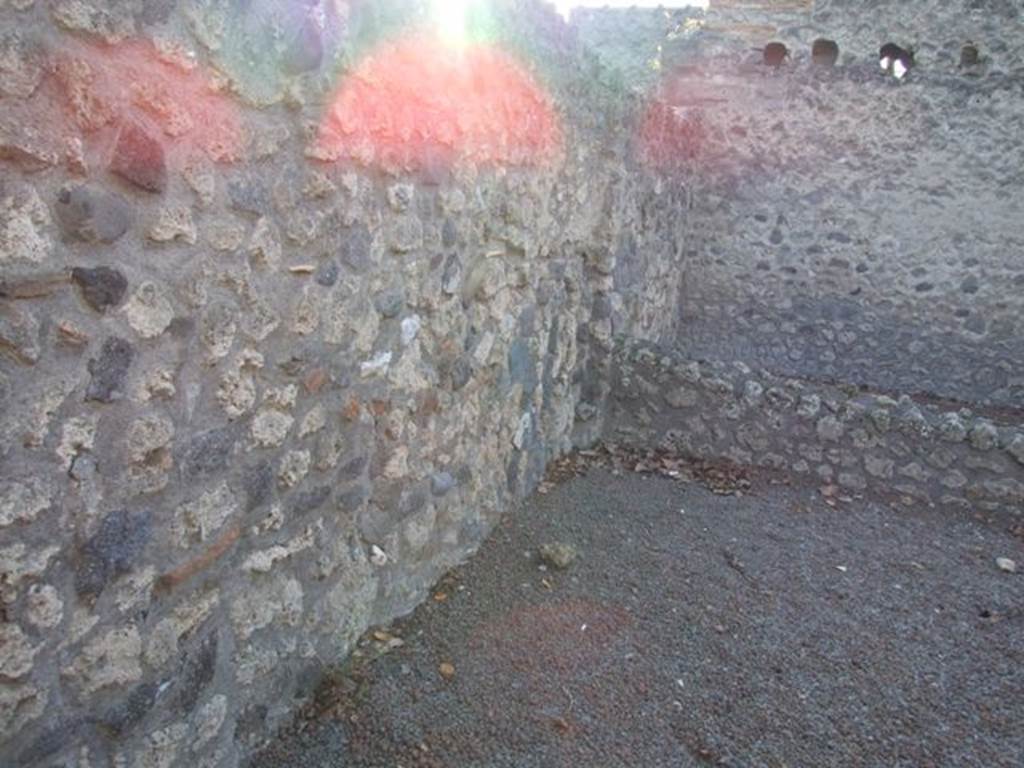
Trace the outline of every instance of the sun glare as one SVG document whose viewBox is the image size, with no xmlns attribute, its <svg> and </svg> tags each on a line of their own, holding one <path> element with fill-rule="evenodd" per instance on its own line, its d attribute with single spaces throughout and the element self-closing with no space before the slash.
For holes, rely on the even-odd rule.
<svg viewBox="0 0 1024 768">
<path fill-rule="evenodd" d="M 460 47 L 466 46 L 467 38 L 466 20 L 468 8 L 473 0 L 433 0 L 433 14 L 438 33 L 442 41 L 449 45 Z"/>
</svg>

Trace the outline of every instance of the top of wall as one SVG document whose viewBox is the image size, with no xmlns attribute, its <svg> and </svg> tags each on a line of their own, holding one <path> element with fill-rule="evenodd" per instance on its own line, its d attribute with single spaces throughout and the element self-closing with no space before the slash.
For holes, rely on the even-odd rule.
<svg viewBox="0 0 1024 768">
<path fill-rule="evenodd" d="M 674 66 L 684 66 L 720 54 L 754 58 L 758 52 L 749 50 L 777 39 L 789 45 L 796 60 L 808 58 L 810 45 L 818 36 L 837 40 L 846 62 L 873 60 L 881 44 L 891 41 L 914 48 L 920 64 L 944 66 L 957 62 L 961 44 L 970 39 L 989 55 L 992 71 L 1007 74 L 1017 72 L 1024 64 L 1024 13 L 1019 4 L 1008 0 L 909 0 L 904 2 L 868 3 L 856 0 L 711 0 L 707 10 L 630 8 L 577 9 L 571 18 L 585 44 L 593 47 L 604 63 L 625 73 L 628 83 L 651 87 L 656 80 L 656 73 L 668 74 Z"/>
</svg>

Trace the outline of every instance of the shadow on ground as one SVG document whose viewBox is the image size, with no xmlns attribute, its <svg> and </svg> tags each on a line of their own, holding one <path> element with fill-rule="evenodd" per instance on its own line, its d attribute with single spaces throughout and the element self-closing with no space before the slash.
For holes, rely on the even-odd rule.
<svg viewBox="0 0 1024 768">
<path fill-rule="evenodd" d="M 999 571 L 997 556 L 1024 561 L 1024 542 L 1003 523 L 914 508 L 895 509 L 869 500 L 836 501 L 781 478 L 756 482 L 740 497 L 671 478 L 594 469 L 536 495 L 506 519 L 471 562 L 441 581 L 433 598 L 407 619 L 364 640 L 358 656 L 343 670 L 332 670 L 303 718 L 251 764 L 253 768 L 404 766 L 459 768 L 590 766 L 1024 766 L 1024 577 Z M 546 542 L 569 542 L 578 549 L 579 558 L 564 572 L 539 563 L 538 548 Z"/>
</svg>

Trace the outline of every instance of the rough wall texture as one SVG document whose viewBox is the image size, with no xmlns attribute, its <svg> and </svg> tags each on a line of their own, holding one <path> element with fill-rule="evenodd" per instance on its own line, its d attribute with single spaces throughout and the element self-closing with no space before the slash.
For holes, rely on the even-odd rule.
<svg viewBox="0 0 1024 768">
<path fill-rule="evenodd" d="M 612 381 L 634 409 L 610 423 L 657 437 L 669 429 L 688 451 L 767 464 L 787 462 L 849 490 L 886 484 L 911 497 L 997 507 L 1021 503 L 1021 433 L 1009 425 L 1022 394 L 1020 204 L 1020 12 L 1010 3 L 715 2 L 701 31 L 658 23 L 662 93 L 676 108 L 634 102 L 629 74 L 602 70 L 550 9 L 530 0 L 494 2 L 473 18 L 465 48 L 427 36 L 428 2 L 6 0 L 0 17 L 0 763 L 31 766 L 233 766 L 269 733 L 309 684 L 308 670 L 343 657 L 363 628 L 410 609 L 444 568 L 471 552 L 509 502 L 532 489 L 550 457 L 599 436 Z M 671 342 L 682 295 L 684 353 L 716 362 L 610 375 L 614 335 Z M 789 379 L 790 374 L 977 401 L 991 420 Z M 881 78 L 872 52 L 887 38 L 919 46 L 919 67 L 904 84 Z M 835 37 L 848 53 L 837 70 L 812 71 L 801 52 L 818 33 Z M 769 37 L 786 40 L 798 55 L 779 72 L 764 70 L 747 49 Z M 967 73 L 956 68 L 955 52 L 967 37 L 978 41 L 987 60 Z M 667 174 L 682 169 L 701 181 L 696 193 Z"/>
<path fill-rule="evenodd" d="M 695 238 L 684 289 L 683 346 L 693 358 L 742 361 L 783 374 L 864 384 L 885 392 L 924 392 L 968 402 L 1017 407 L 1024 401 L 1024 202 L 1016 192 L 1024 184 L 1021 127 L 1024 116 L 1024 24 L 1018 2 L 825 2 L 713 2 L 702 34 L 676 43 L 693 53 L 686 67 L 667 73 L 662 85 L 689 133 L 700 188 L 695 190 L 700 232 Z M 882 75 L 877 62 L 878 46 L 889 40 L 916 48 L 917 66 L 903 83 Z M 837 40 L 842 52 L 836 69 L 815 68 L 809 60 L 810 43 L 819 36 Z M 763 65 L 749 46 L 785 41 L 794 55 L 778 72 Z M 970 39 L 980 47 L 981 65 L 959 69 L 960 47 Z"/>
<path fill-rule="evenodd" d="M 490 27 L 502 30 L 466 54 L 501 70 L 516 91 L 502 101 L 471 82 L 445 92 L 430 78 L 402 85 L 405 33 L 426 18 L 419 3 L 313 3 L 302 13 L 269 2 L 93 3 L 24 0 L 0 7 L 0 743 L 0 764 L 26 766 L 230 766 L 268 736 L 310 684 L 309 669 L 343 658 L 364 628 L 412 608 L 443 569 L 472 552 L 508 502 L 533 488 L 549 458 L 597 435 L 612 333 L 667 339 L 674 327 L 684 215 L 681 189 L 632 164 L 624 99 L 583 76 L 592 66 L 551 11 L 535 3 L 498 3 Z M 373 110 L 350 129 L 332 98 L 354 72 Z M 392 151 L 416 132 L 416 155 Z"/>
<path fill-rule="evenodd" d="M 678 53 L 687 58 L 693 57 L 684 41 L 692 41 L 693 36 L 703 28 L 704 12 L 700 9 L 691 7 L 667 9 L 605 8 L 579 8 L 572 11 L 570 21 L 577 30 L 581 41 L 593 51 L 595 55 L 631 89 L 648 92 L 656 89 L 665 71 L 677 63 L 674 57 Z"/>
<path fill-rule="evenodd" d="M 1024 507 L 1024 428 L 983 417 L 967 409 L 951 410 L 916 402 L 906 395 L 898 399 L 861 392 L 855 387 L 838 387 L 782 377 L 738 363 L 698 363 L 654 346 L 626 340 L 615 354 L 613 395 L 605 435 L 612 441 L 665 445 L 688 456 L 712 460 L 727 459 L 740 465 L 789 470 L 816 479 L 830 496 L 839 497 L 868 493 L 912 505 L 927 503 L 969 512 L 984 510 L 1020 518 Z"/>
</svg>

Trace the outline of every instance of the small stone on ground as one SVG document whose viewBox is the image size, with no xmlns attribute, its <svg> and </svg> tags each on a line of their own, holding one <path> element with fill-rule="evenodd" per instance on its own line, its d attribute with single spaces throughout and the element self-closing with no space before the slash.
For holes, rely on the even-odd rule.
<svg viewBox="0 0 1024 768">
<path fill-rule="evenodd" d="M 548 543 L 541 546 L 539 552 L 541 560 L 546 564 L 560 570 L 564 570 L 570 567 L 579 554 L 571 544 L 557 543 Z"/>
</svg>

